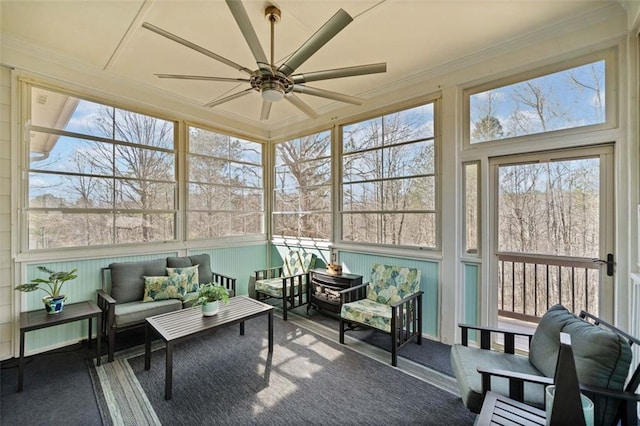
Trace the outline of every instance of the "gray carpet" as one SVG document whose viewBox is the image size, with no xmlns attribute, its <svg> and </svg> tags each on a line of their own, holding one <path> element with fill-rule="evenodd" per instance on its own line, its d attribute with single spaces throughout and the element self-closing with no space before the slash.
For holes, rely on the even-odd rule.
<svg viewBox="0 0 640 426">
<path fill-rule="evenodd" d="M 374 425 L 379 424 L 472 425 L 476 417 L 462 405 L 458 396 L 381 362 L 368 357 L 292 323 L 275 318 L 274 334 L 275 344 L 273 356 L 267 357 L 266 325 L 264 317 L 247 321 L 245 336 L 239 336 L 237 325 L 179 343 L 174 350 L 174 375 L 173 400 L 164 401 L 164 347 L 154 344 L 151 370 L 145 371 L 141 348 L 119 355 L 117 361 L 106 367 L 114 371 L 102 373 L 105 380 L 111 379 L 114 383 L 102 386 L 110 393 L 114 394 L 116 374 L 126 379 L 124 387 L 131 390 L 134 405 L 143 405 L 146 400 L 154 412 L 136 415 L 151 416 L 146 423 L 160 422 L 165 425 L 184 424 L 307 424 Z"/>
<path fill-rule="evenodd" d="M 450 345 L 424 338 L 422 345 L 418 345 L 413 342 L 408 343 L 397 352 L 399 356 L 407 359 L 454 378 L 454 375 L 450 361 Z M 364 327 L 360 327 L 353 330 L 348 331 L 344 334 L 384 349 L 390 352 L 391 348 L 391 340 L 389 335 Z M 308 316 L 306 310 L 306 306 L 292 310 L 296 314 L 309 319 L 323 326 L 339 332 L 339 318 L 337 314 L 316 311 L 315 309 L 310 309 Z"/>
<path fill-rule="evenodd" d="M 17 394 L 18 368 L 18 359 L 13 359 L 2 362 L 2 370 L 0 374 L 0 426 L 57 424 L 90 426 L 103 424 L 94 396 L 102 393 L 96 392 L 87 373 L 86 360 L 96 349 L 88 350 L 85 345 L 76 344 L 60 349 L 27 357 L 24 373 L 24 385 L 23 392 Z"/>
</svg>

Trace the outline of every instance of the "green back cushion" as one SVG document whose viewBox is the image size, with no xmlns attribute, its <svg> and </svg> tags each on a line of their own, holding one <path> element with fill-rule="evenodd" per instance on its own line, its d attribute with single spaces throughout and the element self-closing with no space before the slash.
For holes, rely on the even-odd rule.
<svg viewBox="0 0 640 426">
<path fill-rule="evenodd" d="M 198 278 L 200 284 L 205 284 L 211 282 L 212 272 L 209 254 L 203 254 L 195 255 L 187 257 L 169 257 L 166 259 L 167 267 L 176 268 L 181 268 L 198 265 Z"/>
<path fill-rule="evenodd" d="M 542 317 L 535 332 L 530 346 L 529 359 L 532 364 L 547 377 L 553 377 L 555 374 L 555 368 L 559 347 L 559 339 L 560 333 L 569 321 L 576 317 L 567 310 L 561 305 L 554 305 Z"/>
<path fill-rule="evenodd" d="M 574 315 L 561 305 L 555 305 L 543 316 L 535 332 L 530 346 L 529 359 L 531 363 L 546 376 L 551 377 L 555 376 L 555 369 L 559 347 L 559 332 L 570 333 L 578 379 L 580 383 L 595 386 L 619 390 L 623 389 L 631 361 L 631 351 L 628 342 L 612 331 L 597 326 L 587 322 Z M 599 412 L 595 413 L 596 423 L 610 424 L 613 420 L 617 407 L 617 402 L 603 398 L 598 404 Z"/>
<path fill-rule="evenodd" d="M 406 297 L 419 291 L 420 289 L 420 270 L 413 268 L 394 266 L 379 264 L 374 264 L 372 268 L 370 280 L 367 290 L 367 298 L 378 303 L 388 304 L 387 305 L 397 302 Z"/>
<path fill-rule="evenodd" d="M 134 262 L 125 262 L 113 263 L 109 266 L 111 273 L 111 296 L 115 299 L 117 303 L 122 303 L 142 300 L 144 291 L 144 276 L 159 276 L 166 275 L 166 259 L 157 259 L 157 260 Z"/>
</svg>

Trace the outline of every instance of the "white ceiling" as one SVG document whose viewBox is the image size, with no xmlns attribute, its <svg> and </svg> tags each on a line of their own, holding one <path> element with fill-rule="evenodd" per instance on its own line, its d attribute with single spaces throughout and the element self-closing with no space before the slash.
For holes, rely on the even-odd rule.
<svg viewBox="0 0 640 426">
<path fill-rule="evenodd" d="M 366 99 L 363 108 L 397 84 L 428 70 L 579 17 L 615 4 L 622 9 L 620 2 L 609 0 L 385 0 L 349 0 L 337 1 L 287 0 L 269 1 L 245 0 L 243 3 L 264 50 L 269 58 L 269 24 L 264 17 L 264 8 L 272 3 L 282 10 L 282 21 L 276 26 L 275 57 L 278 64 L 301 45 L 341 7 L 355 19 L 299 68 L 296 73 L 381 62 L 387 62 L 387 73 L 314 82 L 308 85 Z M 253 70 L 258 67 L 229 9 L 223 0 L 194 1 L 186 0 L 57 0 L 0 0 L 2 19 L 2 36 L 101 71 L 110 76 L 162 92 L 199 107 L 214 99 L 248 88 L 248 83 L 194 81 L 159 79 L 153 73 L 209 75 L 222 77 L 247 78 L 245 74 L 141 27 L 143 22 L 148 22 Z M 212 108 L 217 113 L 266 129 L 310 119 L 288 102 L 281 101 L 273 105 L 269 122 L 260 122 L 261 99 L 257 92 Z M 346 104 L 300 93 L 300 97 L 325 119 L 344 110 Z"/>
</svg>

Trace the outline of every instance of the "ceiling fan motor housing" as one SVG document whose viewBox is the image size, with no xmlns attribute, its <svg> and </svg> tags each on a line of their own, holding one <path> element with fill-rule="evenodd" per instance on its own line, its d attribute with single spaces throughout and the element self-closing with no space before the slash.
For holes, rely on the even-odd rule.
<svg viewBox="0 0 640 426">
<path fill-rule="evenodd" d="M 286 94 L 292 91 L 294 82 L 282 73 L 274 70 L 272 74 L 267 71 L 261 70 L 256 70 L 253 74 L 250 81 L 252 88 L 261 93 L 263 98 L 272 102 L 279 100 Z"/>
</svg>

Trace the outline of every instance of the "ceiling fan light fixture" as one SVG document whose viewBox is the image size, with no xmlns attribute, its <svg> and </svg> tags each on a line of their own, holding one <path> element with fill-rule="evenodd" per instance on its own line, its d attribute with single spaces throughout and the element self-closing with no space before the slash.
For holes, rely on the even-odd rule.
<svg viewBox="0 0 640 426">
<path fill-rule="evenodd" d="M 267 101 L 271 102 L 275 102 L 279 101 L 284 97 L 285 89 L 283 84 L 276 80 L 271 81 L 267 81 L 263 82 L 261 94 L 262 98 Z"/>
</svg>

